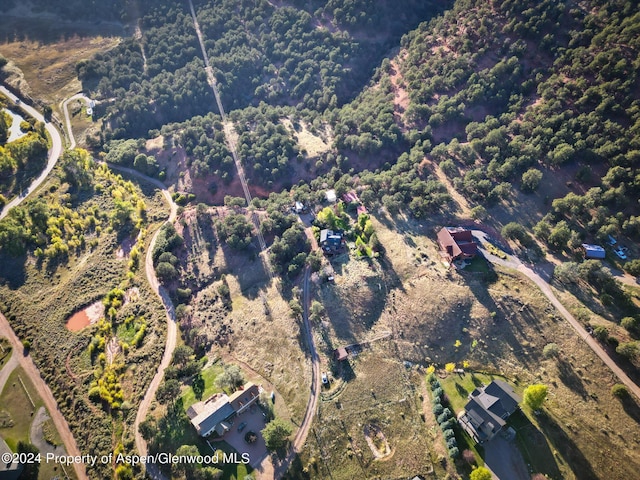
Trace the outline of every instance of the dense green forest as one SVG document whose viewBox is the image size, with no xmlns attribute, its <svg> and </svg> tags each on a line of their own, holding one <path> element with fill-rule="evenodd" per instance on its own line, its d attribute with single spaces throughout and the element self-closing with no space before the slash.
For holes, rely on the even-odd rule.
<svg viewBox="0 0 640 480">
<path fill-rule="evenodd" d="M 329 2 L 325 7 L 305 2 L 298 2 L 304 9 L 286 6 L 275 7 L 265 0 L 239 2 L 228 0 L 214 4 L 196 2 L 195 6 L 209 56 L 227 110 L 256 105 L 261 101 L 321 111 L 341 104 L 352 97 L 367 81 L 373 70 L 387 52 L 396 45 L 400 35 L 440 11 L 445 2 L 424 2 L 404 1 L 398 6 L 389 2 Z M 213 95 L 207 84 L 199 47 L 187 5 L 182 3 L 146 3 L 140 12 L 141 40 L 129 39 L 114 49 L 77 64 L 77 71 L 84 87 L 99 98 L 115 98 L 115 102 L 105 110 L 110 128 L 105 133 L 107 138 L 140 137 L 166 123 L 180 121 L 215 110 Z M 377 27 L 380 20 L 364 21 L 356 14 L 360 9 L 360 3 L 379 12 L 397 10 L 385 29 Z M 332 24 L 334 13 L 340 18 L 338 24 L 343 30 Z"/>
</svg>

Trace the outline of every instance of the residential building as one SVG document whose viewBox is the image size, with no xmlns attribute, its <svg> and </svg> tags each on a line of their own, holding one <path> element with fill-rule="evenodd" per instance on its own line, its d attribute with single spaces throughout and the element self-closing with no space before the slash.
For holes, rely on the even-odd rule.
<svg viewBox="0 0 640 480">
<path fill-rule="evenodd" d="M 516 411 L 521 400 L 510 385 L 501 380 L 494 380 L 489 385 L 475 389 L 469 396 L 469 402 L 465 405 L 464 412 L 457 418 L 460 424 L 477 443 L 483 443 L 492 439 L 502 429 L 510 415 Z"/>
<path fill-rule="evenodd" d="M 459 227 L 444 227 L 437 233 L 437 239 L 441 249 L 443 257 L 445 257 L 450 264 L 456 260 L 469 259 L 474 258 L 478 251 L 478 245 L 473 241 L 472 231 Z"/>
</svg>

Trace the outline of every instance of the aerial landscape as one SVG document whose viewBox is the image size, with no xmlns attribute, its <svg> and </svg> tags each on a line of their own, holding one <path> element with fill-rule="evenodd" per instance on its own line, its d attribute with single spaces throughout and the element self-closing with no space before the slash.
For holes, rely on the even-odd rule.
<svg viewBox="0 0 640 480">
<path fill-rule="evenodd" d="M 640 5 L 630 0 L 109 0 L 3 0 L 0 9 L 0 479 L 310 480 L 314 479 L 631 480 L 640 473 Z"/>
</svg>

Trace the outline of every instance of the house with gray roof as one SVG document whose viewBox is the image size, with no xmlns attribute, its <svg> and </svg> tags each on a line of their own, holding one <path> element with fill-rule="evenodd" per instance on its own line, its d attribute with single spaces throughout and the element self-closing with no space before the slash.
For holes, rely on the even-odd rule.
<svg viewBox="0 0 640 480">
<path fill-rule="evenodd" d="M 475 389 L 469 396 L 469 401 L 465 406 L 464 411 L 459 416 L 458 421 L 468 434 L 478 443 L 483 443 L 492 439 L 502 429 L 510 415 L 517 410 L 521 399 L 511 386 L 502 380 L 493 380 L 489 385 Z"/>
<path fill-rule="evenodd" d="M 196 403 L 187 409 L 187 415 L 198 434 L 202 437 L 207 437 L 215 432 L 220 436 L 222 436 L 231 429 L 234 417 L 243 413 L 253 404 L 257 401 L 262 390 L 261 387 L 249 382 L 230 396 L 223 393 L 214 395 L 205 401 Z"/>
</svg>

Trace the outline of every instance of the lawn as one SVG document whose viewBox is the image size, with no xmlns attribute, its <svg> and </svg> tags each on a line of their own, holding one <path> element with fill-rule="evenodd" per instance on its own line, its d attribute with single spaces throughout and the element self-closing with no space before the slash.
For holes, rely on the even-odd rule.
<svg viewBox="0 0 640 480">
<path fill-rule="evenodd" d="M 166 436 L 166 442 L 162 446 L 162 452 L 170 452 L 175 454 L 180 447 L 186 445 L 195 445 L 201 455 L 214 455 L 212 449 L 204 438 L 198 436 L 195 430 L 189 422 L 185 415 L 182 419 L 178 420 L 178 427 L 171 430 L 170 434 Z M 226 463 L 216 466 L 223 471 L 221 480 L 243 480 L 252 470 L 250 466 L 242 463 Z M 211 445 L 217 450 L 228 453 L 236 452 L 236 450 L 227 443 L 223 441 L 214 442 L 210 441 Z"/>
<path fill-rule="evenodd" d="M 13 422 L 13 426 L 8 428 L 1 429 L 0 432 L 11 449 L 15 451 L 20 440 L 28 440 L 30 428 L 33 416 L 39 407 L 43 404 L 24 371 L 21 367 L 17 367 L 11 374 L 0 397 L 0 404 L 3 410 L 9 413 Z M 29 398 L 19 380 L 21 379 L 28 391 L 30 396 L 36 406 L 33 407 Z"/>
<path fill-rule="evenodd" d="M 468 400 L 468 395 L 476 388 L 480 386 L 489 384 L 497 376 L 471 372 L 467 372 L 463 374 L 451 374 L 443 379 L 438 379 L 450 402 L 454 415 L 463 410 Z"/>
<path fill-rule="evenodd" d="M 24 371 L 21 367 L 17 367 L 10 375 L 4 389 L 0 395 L 0 411 L 8 414 L 14 425 L 7 428 L 0 428 L 0 434 L 4 439 L 9 447 L 15 452 L 19 441 L 29 441 L 31 425 L 35 412 L 44 404 Z M 54 463 L 41 462 L 39 474 L 40 479 L 54 478 L 58 472 Z M 60 436 L 51 421 L 47 421 L 49 430 L 48 436 L 61 444 Z M 68 473 L 73 476 L 73 469 L 69 469 Z M 35 404 L 33 408 L 31 401 Z M 28 390 L 27 394 L 24 387 Z M 20 379 L 25 386 L 21 384 Z"/>
<path fill-rule="evenodd" d="M 205 400 L 215 393 L 223 391 L 215 384 L 215 378 L 223 371 L 223 367 L 219 364 L 215 364 L 206 368 L 201 371 L 201 376 L 204 383 L 204 390 L 201 399 Z M 181 396 L 185 410 L 198 401 L 192 386 L 188 386 L 183 392 Z"/>
</svg>

